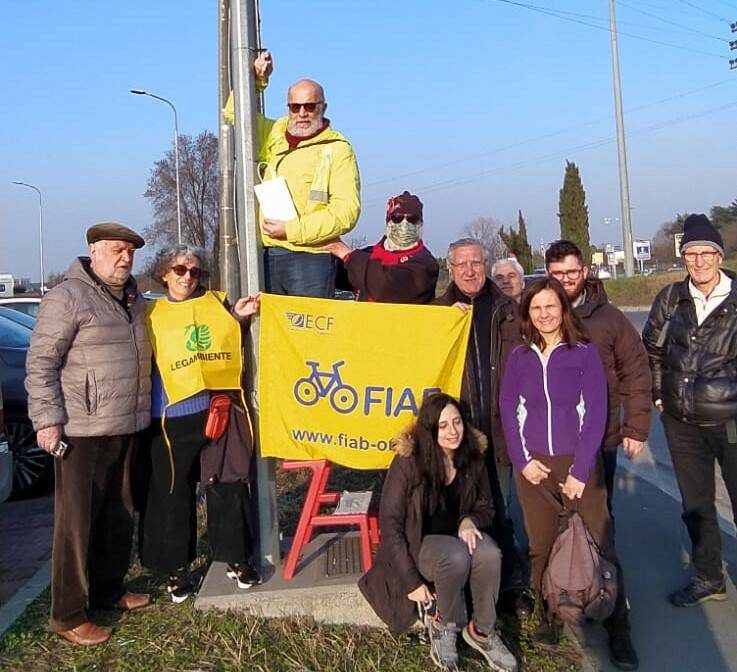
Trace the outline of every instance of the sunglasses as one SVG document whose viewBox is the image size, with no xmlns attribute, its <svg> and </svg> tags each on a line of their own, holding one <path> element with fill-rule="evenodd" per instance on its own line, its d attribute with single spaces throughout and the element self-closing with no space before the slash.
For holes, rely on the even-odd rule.
<svg viewBox="0 0 737 672">
<path fill-rule="evenodd" d="M 177 276 L 182 277 L 188 273 L 192 279 L 199 279 L 202 275 L 202 269 L 199 267 L 187 267 L 183 265 L 176 265 L 170 268 Z"/>
<path fill-rule="evenodd" d="M 402 214 L 398 212 L 394 212 L 391 216 L 391 221 L 396 224 L 400 223 L 405 219 L 412 224 L 416 224 L 422 221 L 420 217 L 414 214 L 408 215 Z"/>
<path fill-rule="evenodd" d="M 318 102 L 296 103 L 288 103 L 287 106 L 290 112 L 294 114 L 299 113 L 302 108 L 308 113 L 312 113 L 316 110 L 318 105 L 322 105 L 324 101 L 316 101 Z"/>
</svg>

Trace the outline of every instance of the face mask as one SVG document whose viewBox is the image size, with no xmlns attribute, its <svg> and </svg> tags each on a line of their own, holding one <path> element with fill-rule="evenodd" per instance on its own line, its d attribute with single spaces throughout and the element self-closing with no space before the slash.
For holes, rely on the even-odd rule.
<svg viewBox="0 0 737 672">
<path fill-rule="evenodd" d="M 387 238 L 393 246 L 399 249 L 404 249 L 409 248 L 417 244 L 421 238 L 422 223 L 412 224 L 405 219 L 399 223 L 389 222 L 387 226 Z"/>
</svg>

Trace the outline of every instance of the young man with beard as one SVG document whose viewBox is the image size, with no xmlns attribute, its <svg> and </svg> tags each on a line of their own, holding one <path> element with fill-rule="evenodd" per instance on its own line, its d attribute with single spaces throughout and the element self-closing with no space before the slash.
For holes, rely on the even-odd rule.
<svg viewBox="0 0 737 672">
<path fill-rule="evenodd" d="M 418 304 L 433 301 L 439 270 L 438 263 L 422 242 L 423 205 L 418 197 L 406 191 L 399 195 L 388 199 L 386 215 L 386 233 L 373 247 L 356 250 L 352 250 L 339 239 L 322 246 L 342 261 L 348 287 L 357 294 L 360 301 Z"/>
<path fill-rule="evenodd" d="M 356 158 L 348 139 L 333 129 L 325 115 L 327 104 L 322 86 L 313 80 L 304 79 L 292 84 L 288 91 L 286 116 L 276 120 L 259 118 L 259 173 L 264 180 L 284 176 L 298 216 L 286 222 L 261 217 L 266 289 L 271 293 L 317 297 L 333 297 L 335 286 L 336 259 L 320 245 L 352 231 L 360 214 L 360 182 Z M 271 55 L 265 51 L 253 62 L 259 88 L 264 89 L 273 70 Z"/>
</svg>

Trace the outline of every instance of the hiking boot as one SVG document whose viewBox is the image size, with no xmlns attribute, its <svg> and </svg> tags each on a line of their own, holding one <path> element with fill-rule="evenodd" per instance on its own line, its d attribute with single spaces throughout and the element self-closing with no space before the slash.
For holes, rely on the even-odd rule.
<svg viewBox="0 0 737 672">
<path fill-rule="evenodd" d="M 610 633 L 608 642 L 609 652 L 609 657 L 612 664 L 619 669 L 626 670 L 637 670 L 639 666 L 639 661 L 630 636 L 629 632 L 625 631 L 624 632 Z"/>
<path fill-rule="evenodd" d="M 239 589 L 248 589 L 261 583 L 262 579 L 258 572 L 247 562 L 242 564 L 229 564 L 225 575 L 229 578 L 236 581 Z"/>
<path fill-rule="evenodd" d="M 456 644 L 458 628 L 452 623 L 443 625 L 433 619 L 429 629 L 430 639 L 431 657 L 436 666 L 445 671 L 450 672 L 456 672 L 458 669 L 458 656 Z"/>
<path fill-rule="evenodd" d="M 727 596 L 725 582 L 723 578 L 719 582 L 709 581 L 698 576 L 694 576 L 683 588 L 670 594 L 668 598 L 671 604 L 678 607 L 687 607 L 694 606 L 709 600 L 722 601 L 726 600 Z"/>
<path fill-rule="evenodd" d="M 555 619 L 550 622 L 544 619 L 533 634 L 533 640 L 537 643 L 547 646 L 556 646 L 559 644 L 563 629 L 563 623 Z"/>
<path fill-rule="evenodd" d="M 468 645 L 482 655 L 491 669 L 500 672 L 517 672 L 518 667 L 516 659 L 507 648 L 497 633 L 493 631 L 487 636 L 483 637 L 477 632 L 474 622 L 470 621 L 468 625 L 463 628 L 462 634 L 463 638 Z"/>
<path fill-rule="evenodd" d="M 186 572 L 182 571 L 169 576 L 167 584 L 167 590 L 174 604 L 178 604 L 182 603 L 188 599 L 194 592 L 194 586 L 187 576 Z"/>
</svg>

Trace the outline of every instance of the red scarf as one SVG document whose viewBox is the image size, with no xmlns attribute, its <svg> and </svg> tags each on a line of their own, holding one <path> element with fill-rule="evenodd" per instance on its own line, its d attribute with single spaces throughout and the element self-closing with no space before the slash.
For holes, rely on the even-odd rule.
<svg viewBox="0 0 737 672">
<path fill-rule="evenodd" d="M 290 150 L 294 149 L 298 146 L 300 142 L 312 139 L 327 129 L 330 123 L 329 119 L 323 119 L 323 124 L 321 128 L 314 133 L 308 136 L 300 136 L 300 137 L 292 135 L 289 131 L 285 131 L 285 137 L 289 145 Z"/>
<path fill-rule="evenodd" d="M 372 249 L 370 256 L 370 260 L 378 260 L 385 266 L 395 266 L 408 261 L 410 257 L 414 256 L 425 249 L 424 244 L 421 240 L 414 247 L 404 250 L 400 250 L 394 251 L 386 249 L 383 244 L 386 238 L 384 236 Z"/>
</svg>

